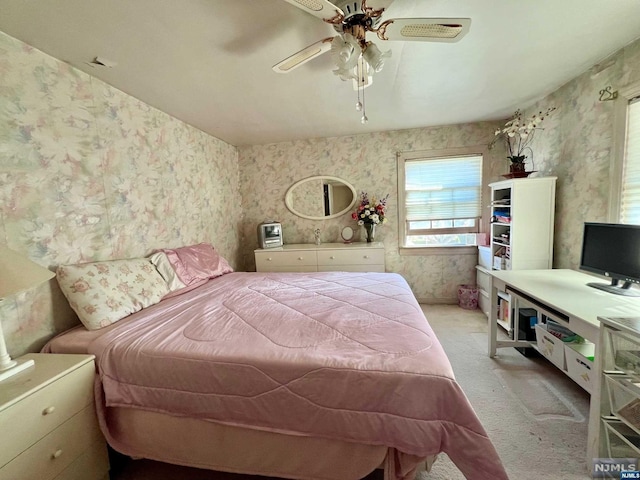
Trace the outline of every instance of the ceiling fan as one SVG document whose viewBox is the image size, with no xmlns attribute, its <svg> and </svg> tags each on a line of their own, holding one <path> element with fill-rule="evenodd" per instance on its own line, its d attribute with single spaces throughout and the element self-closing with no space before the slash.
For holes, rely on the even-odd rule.
<svg viewBox="0 0 640 480">
<path fill-rule="evenodd" d="M 333 26 L 338 35 L 325 38 L 310 45 L 273 66 L 273 70 L 278 73 L 288 73 L 302 65 L 326 52 L 331 51 L 336 68 L 333 72 L 343 80 L 353 80 L 353 89 L 359 92 L 355 110 L 362 112 L 361 123 L 366 124 L 368 120 L 365 111 L 365 100 L 364 89 L 373 83 L 373 72 L 381 72 L 387 57 L 391 56 L 391 51 L 383 52 L 371 41 L 367 41 L 366 36 L 368 32 L 375 33 L 380 40 L 422 41 L 435 42 L 457 42 L 468 32 L 471 22 L 469 18 L 397 18 L 383 21 L 384 7 L 374 8 L 367 5 L 368 0 L 334 0 L 334 4 L 327 0 L 284 0 L 293 5 Z M 394 0 L 378 1 L 388 6 Z"/>
<path fill-rule="evenodd" d="M 334 4 L 327 0 L 284 0 L 287 2 L 334 26 L 338 36 L 325 38 L 314 43 L 274 65 L 273 70 L 279 73 L 287 73 L 330 50 L 334 50 L 338 71 L 333 71 L 346 81 L 349 77 L 345 72 L 358 64 L 357 60 L 362 56 L 364 60 L 374 71 L 378 72 L 383 68 L 385 56 L 389 56 L 390 52 L 383 53 L 371 42 L 366 40 L 367 32 L 375 33 L 381 41 L 399 41 L 457 42 L 468 32 L 471 22 L 469 18 L 399 18 L 382 21 L 385 8 L 372 8 L 367 5 L 367 0 L 334 0 Z M 386 0 L 385 5 L 391 4 L 392 0 Z M 362 55 L 353 55 L 354 51 Z"/>
</svg>

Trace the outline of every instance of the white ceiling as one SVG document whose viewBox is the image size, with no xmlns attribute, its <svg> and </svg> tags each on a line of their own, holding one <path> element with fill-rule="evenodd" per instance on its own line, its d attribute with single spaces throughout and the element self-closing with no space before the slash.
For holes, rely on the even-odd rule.
<svg viewBox="0 0 640 480">
<path fill-rule="evenodd" d="M 326 54 L 285 75 L 272 72 L 272 65 L 322 38 L 335 35 L 333 27 L 281 0 L 0 0 L 0 30 L 84 71 L 149 104 L 234 145 L 260 144 L 305 138 L 324 137 L 505 118 L 518 108 L 528 106 L 640 36 L 640 0 L 394 0 L 382 19 L 409 17 L 460 17 L 473 19 L 469 33 L 459 43 L 383 42 L 370 33 L 369 37 L 383 50 L 391 49 L 394 54 L 366 91 L 367 125 L 362 125 L 355 109 L 356 92 L 332 73 L 331 54 Z M 115 68 L 92 67 L 86 63 L 98 56 L 117 62 Z M 384 0 L 369 0 L 372 6 Z"/>
</svg>

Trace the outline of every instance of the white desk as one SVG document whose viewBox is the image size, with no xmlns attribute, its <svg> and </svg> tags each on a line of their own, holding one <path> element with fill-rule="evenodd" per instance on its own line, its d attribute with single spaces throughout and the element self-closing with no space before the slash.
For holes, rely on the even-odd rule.
<svg viewBox="0 0 640 480">
<path fill-rule="evenodd" d="M 588 340 L 596 344 L 595 366 L 596 372 L 600 371 L 600 355 L 598 350 L 600 322 L 597 317 L 631 317 L 640 315 L 640 297 L 627 297 L 606 292 L 587 286 L 588 282 L 598 281 L 607 282 L 607 280 L 576 271 L 556 269 L 558 270 L 535 270 L 491 271 L 491 285 L 490 305 L 488 351 L 490 357 L 495 357 L 497 348 L 520 346 L 524 347 L 529 346 L 530 342 L 513 340 L 497 341 L 497 291 L 501 290 L 510 294 L 513 301 L 511 308 L 515 307 L 514 323 L 513 331 L 518 332 L 518 301 L 523 300 L 534 308 Z M 598 456 L 597 451 L 600 414 L 600 375 L 597 375 L 591 398 L 588 436 L 587 461 L 590 469 L 592 459 Z"/>
<path fill-rule="evenodd" d="M 492 279 L 492 288 L 490 318 L 497 319 L 497 290 L 501 290 L 526 300 L 536 306 L 545 314 L 564 323 L 565 326 L 579 335 L 597 344 L 599 335 L 599 324 L 598 317 L 624 317 L 640 315 L 640 297 L 626 297 L 605 292 L 586 285 L 587 283 L 600 280 L 607 284 L 607 280 L 572 270 L 544 270 L 491 271 Z M 490 321 L 489 356 L 494 356 L 498 347 L 528 346 L 528 342 L 508 341 L 496 341 L 497 325 L 495 321 Z M 518 321 L 516 315 L 513 321 Z"/>
</svg>

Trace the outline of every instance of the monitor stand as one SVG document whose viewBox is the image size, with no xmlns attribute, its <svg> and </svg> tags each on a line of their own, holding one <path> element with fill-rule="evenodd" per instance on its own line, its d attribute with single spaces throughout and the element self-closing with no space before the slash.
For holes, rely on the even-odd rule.
<svg viewBox="0 0 640 480">
<path fill-rule="evenodd" d="M 612 279 L 610 284 L 594 282 L 587 283 L 588 286 L 602 290 L 611 293 L 619 295 L 635 297 L 640 297 L 640 291 L 631 288 L 632 283 L 626 280 L 620 287 L 618 279 Z"/>
</svg>

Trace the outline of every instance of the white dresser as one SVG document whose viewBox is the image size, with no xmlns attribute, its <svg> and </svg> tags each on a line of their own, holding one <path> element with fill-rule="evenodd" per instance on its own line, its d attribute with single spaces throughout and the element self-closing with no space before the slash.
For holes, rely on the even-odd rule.
<svg viewBox="0 0 640 480">
<path fill-rule="evenodd" d="M 383 243 L 378 242 L 370 243 L 327 243 L 319 245 L 311 244 L 288 244 L 281 247 L 255 250 L 256 272 L 301 272 L 334 271 L 385 272 L 385 252 Z"/>
<path fill-rule="evenodd" d="M 109 465 L 105 440 L 99 428 L 96 416 L 93 391 L 95 373 L 94 356 L 88 355 L 28 354 L 21 358 L 33 358 L 36 365 L 0 383 L 0 480 L 107 480 Z"/>
</svg>

